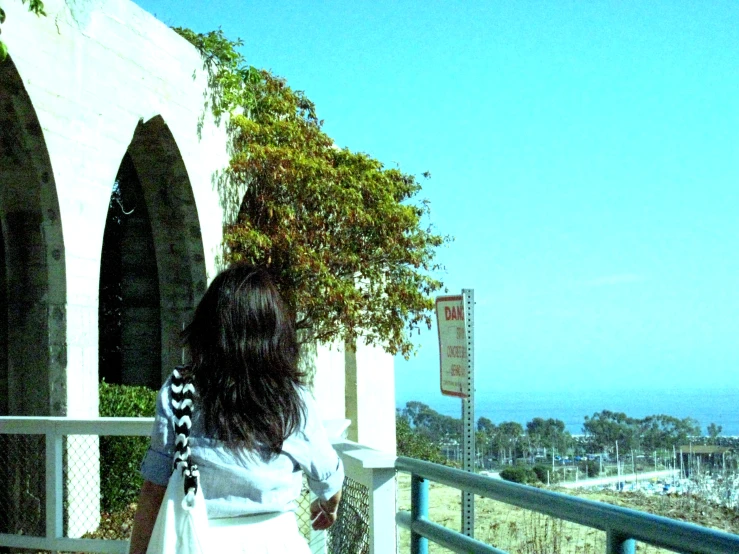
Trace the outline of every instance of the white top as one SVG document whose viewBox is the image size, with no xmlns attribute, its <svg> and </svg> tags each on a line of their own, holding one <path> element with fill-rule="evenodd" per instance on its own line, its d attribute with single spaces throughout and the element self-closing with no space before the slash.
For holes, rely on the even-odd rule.
<svg viewBox="0 0 739 554">
<path fill-rule="evenodd" d="M 302 472 L 306 474 L 310 489 L 321 499 L 327 500 L 342 488 L 344 477 L 343 464 L 330 443 L 319 416 L 315 400 L 305 388 L 299 388 L 305 407 L 305 419 L 299 429 L 284 441 L 282 452 L 272 458 L 266 452 L 248 451 L 233 452 L 223 442 L 204 436 L 203 418 L 199 417 L 200 410 L 196 400 L 190 439 L 192 461 L 199 467 L 201 485 L 209 518 L 234 517 L 259 513 L 295 511 L 302 486 Z M 173 416 L 170 399 L 170 379 L 161 388 L 157 398 L 156 413 L 150 447 L 142 463 L 141 472 L 145 480 L 166 487 L 173 468 L 174 438 Z"/>
</svg>

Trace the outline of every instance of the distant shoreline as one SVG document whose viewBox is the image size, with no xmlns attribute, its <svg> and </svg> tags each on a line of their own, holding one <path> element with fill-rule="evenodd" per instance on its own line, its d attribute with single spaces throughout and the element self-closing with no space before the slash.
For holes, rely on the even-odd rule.
<svg viewBox="0 0 739 554">
<path fill-rule="evenodd" d="M 631 417 L 642 418 L 651 415 L 664 414 L 680 418 L 690 417 L 697 420 L 704 435 L 708 424 L 715 423 L 723 428 L 720 437 L 739 436 L 739 389 L 697 389 L 675 389 L 662 391 L 650 389 L 625 391 L 621 390 L 607 391 L 599 390 L 570 392 L 540 391 L 514 391 L 477 392 L 475 404 L 475 420 L 485 416 L 498 425 L 501 421 L 514 421 L 524 425 L 536 417 L 560 419 L 565 422 L 566 429 L 573 435 L 581 434 L 585 416 L 590 416 L 605 409 L 616 412 L 622 412 Z M 407 401 L 417 401 L 428 405 L 441 414 L 457 418 L 461 418 L 461 401 L 456 398 L 420 393 L 407 400 L 396 395 L 396 408 L 403 409 Z"/>
</svg>

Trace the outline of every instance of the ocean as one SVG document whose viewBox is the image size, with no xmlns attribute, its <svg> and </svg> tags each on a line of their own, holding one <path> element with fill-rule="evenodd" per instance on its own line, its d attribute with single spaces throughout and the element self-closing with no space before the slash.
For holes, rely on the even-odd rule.
<svg viewBox="0 0 739 554">
<path fill-rule="evenodd" d="M 605 409 L 616 412 L 623 412 L 629 417 L 642 418 L 649 415 L 665 414 L 680 418 L 691 417 L 699 422 L 704 435 L 710 422 L 722 426 L 722 436 L 739 436 L 739 389 L 714 389 L 616 390 L 612 391 L 596 390 L 591 391 L 583 390 L 557 392 L 543 391 L 496 392 L 486 391 L 476 393 L 475 406 L 475 420 L 484 416 L 497 424 L 506 421 L 515 421 L 524 425 L 535 417 L 563 419 L 568 431 L 574 435 L 581 434 L 585 415 L 590 416 Z M 443 397 L 440 393 L 432 397 L 417 397 L 397 398 L 397 407 L 402 409 L 407 401 L 414 400 L 425 403 L 438 412 L 452 417 L 461 417 L 461 401 L 455 397 Z"/>
</svg>

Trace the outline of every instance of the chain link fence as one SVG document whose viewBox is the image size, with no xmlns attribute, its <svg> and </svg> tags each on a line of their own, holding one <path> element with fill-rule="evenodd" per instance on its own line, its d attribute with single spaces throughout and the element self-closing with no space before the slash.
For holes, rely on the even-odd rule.
<svg viewBox="0 0 739 554">
<path fill-rule="evenodd" d="M 45 535 L 46 504 L 45 483 L 45 435 L 0 435 L 0 533 L 40 536 Z"/>
<path fill-rule="evenodd" d="M 303 476 L 303 485 L 301 494 L 298 500 L 298 506 L 296 512 L 297 523 L 302 535 L 309 541 L 311 534 L 311 523 L 310 510 L 311 496 L 308 488 L 306 476 Z"/>
<path fill-rule="evenodd" d="M 349 477 L 345 477 L 342 495 L 342 500 L 338 507 L 337 521 L 328 531 L 329 554 L 369 554 L 369 520 L 370 516 L 369 493 L 368 488 Z M 387 532 L 394 532 L 393 528 Z"/>
<path fill-rule="evenodd" d="M 130 536 L 136 496 L 140 487 L 139 475 L 122 475 L 112 467 L 105 452 L 112 447 L 116 452 L 135 451 L 143 438 L 134 436 L 100 437 L 93 435 L 69 435 L 63 437 L 62 470 L 63 533 L 64 537 L 127 540 Z M 46 534 L 46 447 L 44 435 L 19 434 L 0 434 L 0 533 L 42 537 Z M 357 481 L 347 477 L 344 482 L 343 494 L 336 523 L 329 531 L 325 540 L 328 554 L 367 554 L 369 550 L 369 491 Z M 302 492 L 298 500 L 296 517 L 301 532 L 310 544 L 312 538 L 310 508 L 311 496 L 304 476 Z M 139 459 L 133 463 L 138 467 Z"/>
<path fill-rule="evenodd" d="M 64 438 L 65 447 L 63 454 L 63 478 L 64 488 L 63 492 L 64 536 L 74 538 L 80 538 L 97 531 L 101 521 L 101 483 L 100 440 L 115 438 L 120 440 L 133 439 L 138 437 L 102 437 L 86 435 L 71 435 Z M 102 468 L 105 473 L 107 468 Z"/>
</svg>

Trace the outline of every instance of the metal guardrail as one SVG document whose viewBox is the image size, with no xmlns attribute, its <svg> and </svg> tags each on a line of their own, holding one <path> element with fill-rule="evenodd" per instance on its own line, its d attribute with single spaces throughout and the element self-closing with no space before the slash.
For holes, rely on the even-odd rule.
<svg viewBox="0 0 739 554">
<path fill-rule="evenodd" d="M 633 510 L 474 474 L 460 470 L 405 457 L 398 457 L 395 469 L 411 474 L 411 512 L 401 511 L 396 516 L 397 524 L 411 531 L 411 554 L 427 554 L 429 539 L 459 554 L 505 554 L 503 551 L 428 520 L 428 480 L 481 496 L 606 532 L 606 554 L 634 554 L 637 541 L 678 552 L 693 554 L 739 554 L 739 536 L 667 518 Z"/>
</svg>

